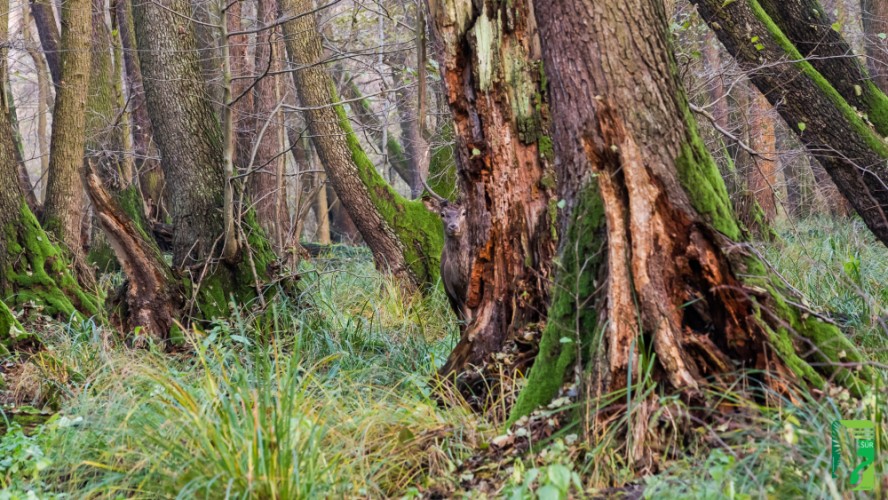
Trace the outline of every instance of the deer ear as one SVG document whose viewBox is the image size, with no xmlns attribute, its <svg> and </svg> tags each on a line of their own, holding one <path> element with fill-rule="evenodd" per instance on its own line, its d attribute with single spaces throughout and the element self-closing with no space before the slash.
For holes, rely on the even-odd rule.
<svg viewBox="0 0 888 500">
<path fill-rule="evenodd" d="M 433 198 L 427 197 L 423 197 L 422 200 L 423 203 L 426 207 L 429 210 L 436 213 L 440 213 L 441 207 L 442 209 L 441 203 Z"/>
</svg>

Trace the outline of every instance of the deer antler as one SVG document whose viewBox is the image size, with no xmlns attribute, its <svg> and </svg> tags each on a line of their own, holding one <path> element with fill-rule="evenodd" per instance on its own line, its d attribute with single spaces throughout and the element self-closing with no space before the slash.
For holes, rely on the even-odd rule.
<svg viewBox="0 0 888 500">
<path fill-rule="evenodd" d="M 451 201 L 439 195 L 434 191 L 430 187 L 425 179 L 421 177 L 421 181 L 426 191 L 435 199 L 442 204 L 447 204 Z"/>
</svg>

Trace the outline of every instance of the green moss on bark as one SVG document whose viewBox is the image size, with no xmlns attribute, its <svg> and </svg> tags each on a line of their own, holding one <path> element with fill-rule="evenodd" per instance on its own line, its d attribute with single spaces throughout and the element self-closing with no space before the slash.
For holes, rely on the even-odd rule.
<svg viewBox="0 0 888 500">
<path fill-rule="evenodd" d="M 708 218 L 710 222 L 716 229 L 735 241 L 741 241 L 741 232 L 732 208 L 725 184 L 722 178 L 717 165 L 701 138 L 689 108 L 684 104 L 685 121 L 690 141 L 682 147 L 680 155 L 676 160 L 676 166 L 682 186 L 688 194 L 691 203 L 696 210 Z"/>
<path fill-rule="evenodd" d="M 888 157 L 888 147 L 883 140 L 858 113 L 820 73 L 805 59 L 794 45 L 774 22 L 757 0 L 747 0 L 755 15 L 760 20 L 774 40 L 799 69 L 814 82 L 817 87 L 829 98 L 851 124 L 853 128 L 853 132 L 859 135 L 873 151 L 883 157 Z M 868 85 L 868 101 L 870 105 L 869 109 L 860 111 L 867 113 L 869 122 L 873 123 L 881 134 L 888 130 L 888 98 L 878 88 L 871 92 Z M 756 32 L 750 35 L 755 36 Z"/>
<path fill-rule="evenodd" d="M 17 223 L 11 223 L 1 229 L 6 245 L 5 268 L 3 272 L 5 279 L 3 294 L 3 300 L 12 306 L 31 302 L 41 307 L 44 314 L 59 316 L 69 316 L 78 311 L 87 314 L 95 314 L 99 308 L 97 299 L 84 292 L 76 280 L 68 258 L 47 236 L 28 207 L 23 202 Z"/>
<path fill-rule="evenodd" d="M 401 242 L 404 250 L 404 258 L 418 282 L 430 287 L 437 283 L 440 273 L 440 257 L 443 247 L 443 227 L 439 217 L 427 209 L 421 200 L 408 200 L 401 196 L 383 179 L 367 156 L 352 128 L 344 107 L 340 104 L 334 107 L 339 119 L 339 124 L 346 136 L 352 159 L 356 166 L 361 180 L 368 190 L 371 199 L 382 217 L 393 230 Z M 340 102 L 335 89 L 331 89 L 333 102 Z"/>
<path fill-rule="evenodd" d="M 262 288 L 273 279 L 272 273 L 277 257 L 264 231 L 261 227 L 253 210 L 249 210 L 241 223 L 244 230 L 245 242 L 240 259 L 236 265 L 218 264 L 201 282 L 195 298 L 195 304 L 199 318 L 209 320 L 227 317 L 231 314 L 230 303 L 242 305 L 249 304 L 259 298 L 260 291 L 264 295 L 270 292 Z M 183 283 L 189 296 L 195 292 L 190 279 L 184 279 Z"/>
<path fill-rule="evenodd" d="M 539 351 L 525 386 L 511 412 L 509 424 L 552 400 L 564 382 L 569 369 L 578 361 L 578 355 L 587 356 L 594 339 L 598 318 L 590 299 L 598 287 L 599 268 L 606 262 L 607 250 L 601 247 L 605 244 L 605 219 L 603 202 L 598 192 L 597 183 L 592 182 L 580 194 L 561 251 L 561 264 L 553 290 L 554 296 L 548 312 L 548 320 L 540 342 Z"/>
</svg>

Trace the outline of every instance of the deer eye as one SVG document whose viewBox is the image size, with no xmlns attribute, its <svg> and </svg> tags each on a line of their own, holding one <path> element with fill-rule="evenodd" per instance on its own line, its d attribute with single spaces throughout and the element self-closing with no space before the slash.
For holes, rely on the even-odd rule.
<svg viewBox="0 0 888 500">
<path fill-rule="evenodd" d="M 461 212 L 461 215 L 464 216 L 466 215 L 466 211 L 464 208 Z"/>
</svg>

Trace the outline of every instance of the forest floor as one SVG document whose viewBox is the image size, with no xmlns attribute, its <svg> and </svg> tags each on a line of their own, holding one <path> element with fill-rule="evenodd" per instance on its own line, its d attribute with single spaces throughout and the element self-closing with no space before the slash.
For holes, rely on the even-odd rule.
<svg viewBox="0 0 888 500">
<path fill-rule="evenodd" d="M 354 252 L 304 263 L 301 296 L 293 301 L 276 300 L 258 314 L 245 308 L 230 321 L 188 332 L 186 349 L 178 354 L 124 348 L 115 333 L 93 321 L 65 324 L 48 321 L 33 327 L 47 347 L 26 359 L 8 360 L 0 368 L 5 374 L 5 415 L 21 417 L 29 407 L 39 408 L 32 422 L 21 425 L 0 418 L 0 427 L 9 427 L 0 440 L 0 498 L 245 498 L 479 496 L 479 487 L 490 497 L 551 498 L 613 496 L 657 498 L 842 497 L 830 473 L 829 431 L 832 420 L 870 417 L 875 409 L 886 414 L 885 391 L 858 402 L 839 390 L 784 399 L 770 408 L 759 408 L 748 425 L 696 429 L 717 445 L 684 448 L 661 460 L 657 473 L 638 479 L 626 464 L 624 446 L 603 440 L 587 445 L 570 426 L 533 445 L 528 453 L 496 455 L 495 449 L 522 431 L 503 431 L 503 410 L 476 414 L 460 396 L 435 385 L 435 373 L 456 341 L 458 328 L 441 291 L 425 299 L 406 300 L 395 286 L 375 272 L 367 254 Z M 888 363 L 888 250 L 874 240 L 859 221 L 816 219 L 781 228 L 782 240 L 759 246 L 762 253 L 813 309 L 828 312 L 875 362 Z M 556 402 L 543 416 L 569 411 L 570 405 Z M 472 460 L 486 453 L 494 460 Z"/>
</svg>

